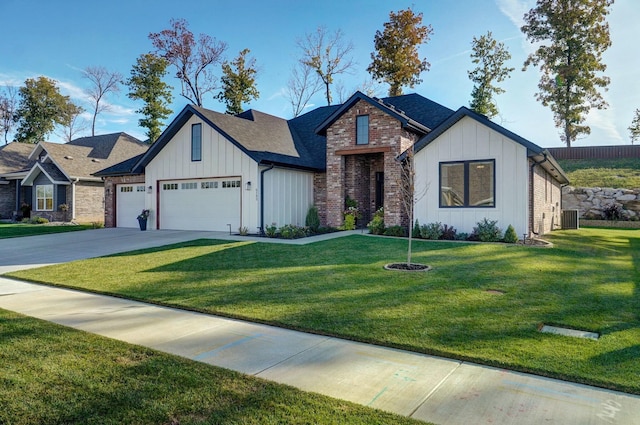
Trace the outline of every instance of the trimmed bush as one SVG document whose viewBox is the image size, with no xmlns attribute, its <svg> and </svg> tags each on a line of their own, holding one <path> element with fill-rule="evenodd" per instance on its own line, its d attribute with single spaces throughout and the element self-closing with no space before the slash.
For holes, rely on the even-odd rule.
<svg viewBox="0 0 640 425">
<path fill-rule="evenodd" d="M 419 221 L 416 218 L 414 226 L 412 230 L 412 237 L 415 238 L 421 238 L 421 234 Z"/>
<path fill-rule="evenodd" d="M 478 222 L 476 227 L 474 227 L 473 232 L 471 238 L 473 238 L 483 242 L 496 242 L 502 240 L 502 233 L 501 229 L 497 225 L 497 220 L 489 220 L 485 217 L 482 221 Z"/>
<path fill-rule="evenodd" d="M 443 228 L 441 222 L 434 222 L 421 226 L 420 231 L 422 239 L 436 240 L 440 239 L 443 233 Z"/>
<path fill-rule="evenodd" d="M 317 207 L 311 206 L 308 211 L 305 220 L 305 226 L 309 228 L 312 232 L 316 233 L 320 225 L 320 221 Z"/>
<path fill-rule="evenodd" d="M 512 225 L 509 225 L 506 231 L 505 232 L 504 238 L 504 242 L 509 243 L 517 243 L 518 241 L 518 237 Z"/>
<path fill-rule="evenodd" d="M 456 234 L 456 230 L 453 226 L 449 226 L 445 224 L 442 228 L 442 234 L 440 238 L 444 240 L 455 240 L 457 235 Z"/>
<path fill-rule="evenodd" d="M 376 215 L 374 215 L 373 219 L 369 222 L 367 226 L 369 230 L 370 233 L 376 235 L 381 235 L 384 233 L 385 229 L 384 219 Z"/>
<path fill-rule="evenodd" d="M 353 214 L 348 214 L 344 216 L 344 222 L 342 226 L 341 227 L 342 230 L 355 230 L 356 226 L 356 218 Z"/>
<path fill-rule="evenodd" d="M 270 238 L 275 238 L 277 235 L 277 227 L 275 223 L 272 223 L 272 225 L 267 225 L 265 228 L 265 235 Z"/>
<path fill-rule="evenodd" d="M 387 236 L 406 237 L 407 233 L 406 228 L 402 227 L 403 226 L 395 225 L 397 226 L 393 226 L 387 227 L 385 231 L 384 230 L 384 235 Z"/>
<path fill-rule="evenodd" d="M 285 239 L 294 239 L 306 237 L 307 233 L 304 227 L 297 226 L 290 224 L 289 225 L 285 225 L 280 228 L 279 231 L 280 236 Z"/>
</svg>

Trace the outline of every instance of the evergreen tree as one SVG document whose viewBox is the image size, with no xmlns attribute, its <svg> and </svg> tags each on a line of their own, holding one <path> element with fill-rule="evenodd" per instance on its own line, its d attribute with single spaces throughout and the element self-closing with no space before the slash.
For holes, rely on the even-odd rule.
<svg viewBox="0 0 640 425">
<path fill-rule="evenodd" d="M 630 136 L 632 146 L 636 140 L 640 137 L 640 109 L 636 109 L 634 113 L 634 117 L 632 121 L 631 126 L 627 128 L 630 132 Z"/>
<path fill-rule="evenodd" d="M 474 64 L 479 65 L 472 71 L 468 71 L 468 76 L 474 84 L 470 106 L 473 110 L 490 118 L 495 117 L 498 113 L 498 109 L 495 101 L 494 96 L 505 92 L 503 89 L 494 84 L 504 81 L 515 68 L 506 67 L 504 63 L 511 59 L 511 55 L 503 43 L 498 43 L 493 37 L 490 31 L 483 35 L 478 38 L 474 37 L 472 43 L 472 52 L 471 57 Z"/>
<path fill-rule="evenodd" d="M 161 133 L 162 120 L 166 119 L 172 112 L 169 106 L 172 100 L 171 87 L 164 82 L 163 78 L 167 73 L 168 60 L 150 53 L 139 56 L 131 71 L 131 77 L 125 82 L 129 89 L 128 97 L 135 100 L 142 100 L 145 104 L 135 112 L 145 115 L 139 121 L 140 126 L 147 129 L 146 133 L 151 143 L 155 142 Z"/>
<path fill-rule="evenodd" d="M 254 58 L 247 60 L 247 56 L 250 51 L 249 49 L 244 49 L 239 53 L 238 57 L 230 63 L 226 62 L 222 64 L 222 75 L 221 79 L 222 85 L 222 91 L 218 94 L 217 98 L 223 101 L 226 105 L 226 113 L 231 114 L 238 114 L 243 112 L 243 104 L 259 97 L 259 92 L 256 87 L 255 77 L 257 72 Z"/>
</svg>

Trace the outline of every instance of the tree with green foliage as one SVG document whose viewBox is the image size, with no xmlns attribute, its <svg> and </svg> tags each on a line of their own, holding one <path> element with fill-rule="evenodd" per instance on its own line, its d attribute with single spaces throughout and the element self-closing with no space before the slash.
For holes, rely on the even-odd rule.
<svg viewBox="0 0 640 425">
<path fill-rule="evenodd" d="M 632 121 L 631 126 L 627 128 L 630 132 L 630 136 L 631 144 L 633 145 L 636 139 L 637 140 L 640 136 L 640 109 L 636 109 L 634 113 L 634 117 Z"/>
<path fill-rule="evenodd" d="M 303 65 L 313 70 L 325 88 L 325 97 L 327 101 L 327 105 L 331 105 L 333 100 L 331 92 L 331 86 L 334 82 L 334 76 L 347 73 L 356 65 L 350 55 L 354 48 L 352 43 L 344 41 L 342 31 L 337 30 L 331 35 L 325 27 L 318 27 L 315 33 L 306 34 L 304 39 L 298 40 L 298 45 L 302 51 L 302 57 L 300 61 Z"/>
<path fill-rule="evenodd" d="M 540 66 L 541 76 L 536 97 L 544 106 L 549 106 L 553 113 L 556 127 L 561 128 L 561 138 L 568 147 L 581 135 L 590 135 L 590 127 L 584 124 L 586 116 L 591 108 L 603 109 L 609 106 L 597 89 L 602 88 L 606 89 L 609 83 L 609 78 L 598 74 L 606 70 L 606 66 L 602 61 L 602 55 L 611 44 L 609 33 L 609 26 L 605 19 L 614 0 L 537 0 L 536 6 L 524 15 L 525 24 L 521 29 L 529 41 L 537 44 L 537 48 L 527 59 L 524 64 L 524 71 L 529 65 Z"/>
<path fill-rule="evenodd" d="M 216 97 L 226 104 L 226 114 L 238 114 L 243 112 L 243 104 L 259 97 L 259 92 L 256 87 L 256 83 L 255 79 L 257 72 L 255 64 L 255 58 L 248 59 L 249 49 L 245 49 L 239 52 L 239 56 L 230 63 L 228 62 L 223 63 L 221 80 L 222 86 L 222 90 Z"/>
<path fill-rule="evenodd" d="M 384 24 L 384 31 L 377 31 L 374 40 L 376 52 L 371 53 L 372 62 L 367 70 L 375 80 L 390 84 L 389 96 L 398 96 L 402 94 L 402 86 L 408 86 L 412 88 L 417 84 L 421 83 L 420 74 L 424 71 L 428 71 L 430 66 L 426 59 L 421 59 L 418 50 L 419 46 L 428 42 L 433 30 L 430 25 L 422 25 L 423 13 L 416 14 L 409 8 L 396 13 L 390 12 L 389 21 Z"/>
<path fill-rule="evenodd" d="M 497 42 L 490 31 L 478 38 L 474 37 L 472 43 L 472 50 L 471 57 L 474 64 L 479 65 L 472 71 L 468 71 L 468 75 L 470 79 L 474 84 L 471 96 L 470 106 L 474 111 L 492 118 L 498 114 L 498 109 L 495 101 L 494 96 L 505 92 L 505 90 L 494 84 L 504 81 L 515 68 L 505 66 L 505 62 L 511 59 L 511 55 L 503 42 Z"/>
<path fill-rule="evenodd" d="M 142 100 L 145 104 L 135 112 L 142 114 L 144 118 L 139 119 L 139 125 L 147 130 L 146 134 L 151 143 L 155 142 L 161 133 L 162 121 L 167 118 L 173 112 L 169 107 L 172 101 L 171 87 L 163 81 L 163 77 L 167 74 L 168 61 L 164 58 L 150 53 L 140 55 L 131 70 L 131 77 L 127 79 L 126 84 L 129 88 L 128 97 L 134 100 Z"/>
<path fill-rule="evenodd" d="M 69 116 L 74 110 L 70 98 L 61 94 L 55 81 L 41 75 L 36 79 L 27 79 L 23 87 L 19 88 L 19 103 L 15 114 L 15 118 L 18 125 L 16 132 L 16 140 L 25 143 L 37 143 L 44 140 L 46 136 L 53 132 L 57 124 L 63 125 L 68 122 Z"/>
<path fill-rule="evenodd" d="M 188 28 L 188 22 L 184 19 L 171 19 L 169 28 L 156 33 L 150 33 L 149 38 L 156 50 L 156 54 L 166 59 L 176 70 L 176 76 L 181 84 L 181 95 L 198 106 L 203 106 L 203 98 L 205 94 L 215 91 L 216 87 L 216 77 L 211 71 L 211 66 L 221 62 L 223 54 L 227 48 L 227 44 L 205 34 L 200 34 L 197 40 L 194 35 Z"/>
</svg>

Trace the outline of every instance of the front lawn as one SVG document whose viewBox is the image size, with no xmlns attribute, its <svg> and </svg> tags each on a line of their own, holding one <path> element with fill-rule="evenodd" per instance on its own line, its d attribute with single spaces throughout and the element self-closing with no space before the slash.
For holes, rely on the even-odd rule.
<svg viewBox="0 0 640 425">
<path fill-rule="evenodd" d="M 93 225 L 52 225 L 38 224 L 16 223 L 4 223 L 0 222 L 0 239 L 7 238 L 29 236 L 47 234 L 58 233 L 91 229 Z"/>
<path fill-rule="evenodd" d="M 421 422 L 323 396 L 300 391 L 288 386 L 272 383 L 238 373 L 83 332 L 5 311 L 0 309 L 0 424 L 15 425 L 50 424 L 170 424 L 174 425 L 201 424 L 404 424 L 417 424 Z"/>
<path fill-rule="evenodd" d="M 383 271 L 383 264 L 405 259 L 406 240 L 357 235 L 303 246 L 203 240 L 37 269 L 12 273 L 15 277 L 102 292 L 132 298 L 371 342 L 608 387 L 640 394 L 640 289 L 640 232 L 636 230 L 585 229 L 555 232 L 549 237 L 557 246 L 547 249 L 508 245 L 414 241 L 414 261 L 434 266 L 431 272 L 411 273 Z M 538 333 L 538 327 L 544 323 L 601 333 L 599 341 Z"/>
</svg>

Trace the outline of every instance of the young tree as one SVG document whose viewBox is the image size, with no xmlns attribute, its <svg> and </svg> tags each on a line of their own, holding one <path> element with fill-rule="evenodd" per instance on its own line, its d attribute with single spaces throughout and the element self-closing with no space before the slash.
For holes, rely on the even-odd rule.
<svg viewBox="0 0 640 425">
<path fill-rule="evenodd" d="M 188 24 L 185 19 L 171 19 L 169 28 L 157 33 L 150 33 L 149 37 L 158 54 L 167 60 L 176 70 L 176 76 L 181 82 L 181 95 L 198 106 L 203 106 L 203 95 L 212 92 L 216 89 L 216 79 L 210 67 L 220 62 L 223 54 L 227 48 L 227 44 L 205 34 L 200 34 L 197 41 L 191 31 L 187 28 Z"/>
<path fill-rule="evenodd" d="M 401 96 L 403 86 L 408 86 L 412 88 L 417 84 L 421 83 L 420 74 L 424 71 L 429 70 L 430 64 L 419 56 L 418 47 L 428 41 L 433 31 L 431 25 L 422 25 L 422 13 L 416 14 L 409 8 L 395 13 L 390 11 L 389 22 L 384 23 L 384 28 L 383 32 L 377 31 L 374 40 L 376 52 L 371 53 L 372 62 L 367 69 L 373 78 L 381 82 L 385 82 L 390 85 L 389 96 Z"/>
<path fill-rule="evenodd" d="M 630 136 L 631 144 L 633 145 L 636 139 L 637 140 L 640 136 L 640 109 L 636 109 L 634 113 L 634 117 L 632 121 L 631 126 L 627 128 L 630 132 Z"/>
<path fill-rule="evenodd" d="M 222 91 L 218 94 L 217 98 L 225 102 L 227 114 L 238 114 L 243 112 L 242 104 L 250 101 L 259 97 L 259 92 L 256 87 L 255 77 L 257 72 L 254 58 L 248 59 L 247 56 L 250 51 L 249 49 L 244 49 L 239 53 L 238 57 L 230 63 L 226 62 L 222 64 L 222 75 L 221 79 L 222 87 Z"/>
<path fill-rule="evenodd" d="M 611 44 L 608 24 L 605 19 L 614 0 L 537 0 L 536 6 L 524 15 L 525 24 L 521 29 L 529 41 L 539 44 L 534 53 L 529 56 L 524 64 L 524 71 L 530 65 L 539 66 L 542 74 L 538 85 L 539 91 L 535 97 L 545 106 L 549 106 L 553 113 L 556 127 L 561 129 L 561 138 L 568 147 L 581 135 L 590 135 L 590 126 L 583 125 L 590 108 L 605 109 L 608 105 L 597 88 L 606 89 L 610 81 L 608 77 L 595 75 L 606 70 L 606 66 L 602 61 L 602 54 Z"/>
<path fill-rule="evenodd" d="M 8 136 L 15 124 L 14 117 L 17 106 L 17 89 L 13 86 L 6 86 L 5 92 L 0 92 L 0 132 L 4 133 L 5 144 L 8 144 Z"/>
<path fill-rule="evenodd" d="M 474 37 L 472 43 L 472 52 L 471 57 L 474 64 L 479 65 L 472 71 L 468 71 L 468 76 L 474 84 L 470 106 L 473 110 L 490 118 L 498 115 L 498 109 L 493 96 L 503 93 L 505 90 L 494 84 L 504 81 L 515 68 L 505 66 L 505 62 L 511 59 L 511 55 L 505 46 L 502 42 L 497 42 L 490 31 L 478 38 Z"/>
<path fill-rule="evenodd" d="M 313 96 L 322 89 L 322 84 L 320 80 L 312 69 L 298 61 L 292 70 L 291 75 L 287 84 L 286 95 L 291 105 L 294 118 L 299 116 L 304 110 Z"/>
<path fill-rule="evenodd" d="M 141 108 L 136 111 L 144 116 L 144 118 L 139 119 L 140 126 L 147 129 L 146 133 L 151 143 L 155 142 L 161 133 L 162 120 L 166 119 L 173 112 L 169 107 L 172 101 L 171 87 L 164 82 L 163 77 L 167 74 L 168 60 L 150 53 L 140 55 L 131 70 L 131 76 L 125 83 L 129 89 L 128 97 L 134 100 L 141 100 L 145 103 Z"/>
<path fill-rule="evenodd" d="M 297 44 L 302 51 L 301 63 L 310 68 L 315 72 L 324 85 L 325 89 L 325 97 L 329 106 L 332 102 L 331 87 L 336 75 L 347 73 L 356 65 L 350 55 L 354 48 L 351 42 L 346 43 L 343 38 L 343 34 L 341 30 L 337 30 L 331 35 L 325 27 L 318 27 L 315 33 L 306 34 L 305 38 L 298 40 Z"/>
<path fill-rule="evenodd" d="M 86 94 L 91 98 L 92 102 L 93 116 L 91 126 L 91 135 L 95 137 L 95 125 L 98 114 L 109 109 L 109 106 L 103 102 L 105 96 L 109 93 L 114 93 L 119 91 L 119 85 L 123 77 L 120 73 L 114 72 L 109 72 L 106 68 L 99 66 L 89 66 L 83 70 L 83 77 L 87 79 L 92 84 L 89 88 L 85 90 Z"/>
<path fill-rule="evenodd" d="M 68 119 L 72 103 L 68 96 L 64 96 L 60 93 L 55 81 L 41 75 L 36 79 L 27 79 L 24 86 L 19 88 L 19 103 L 15 113 L 15 118 L 18 125 L 16 132 L 16 140 L 25 143 L 37 143 L 41 141 L 55 129 L 56 124 L 64 124 Z"/>
</svg>

